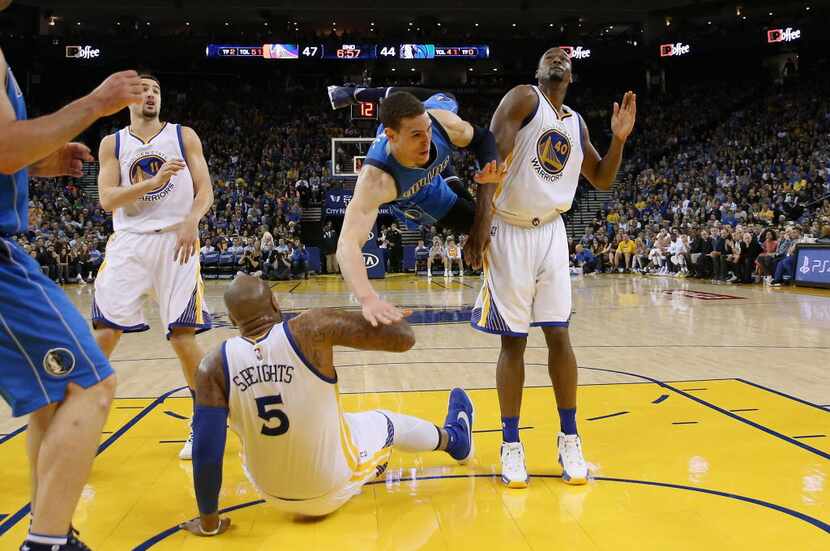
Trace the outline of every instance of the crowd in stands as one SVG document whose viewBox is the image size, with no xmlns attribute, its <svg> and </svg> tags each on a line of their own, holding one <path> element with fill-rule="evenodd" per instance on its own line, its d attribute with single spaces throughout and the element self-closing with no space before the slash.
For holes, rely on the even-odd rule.
<svg viewBox="0 0 830 551">
<path fill-rule="evenodd" d="M 736 283 L 766 282 L 779 285 L 793 278 L 794 245 L 803 241 L 830 241 L 830 102 L 826 93 L 830 88 L 826 78 L 805 82 L 791 81 L 751 98 L 737 85 L 711 90 L 721 101 L 712 102 L 704 96 L 711 91 L 690 89 L 686 98 L 667 106 L 653 105 L 646 124 L 640 124 L 629 148 L 625 174 L 583 237 L 572 241 L 572 262 L 585 273 L 622 271 L 693 277 Z M 723 98 L 742 98 L 737 105 Z M 707 109 L 693 109 L 705 103 Z"/>
<path fill-rule="evenodd" d="M 791 273 L 792 244 L 804 239 L 826 239 L 830 217 L 830 105 L 827 78 L 802 82 L 794 81 L 766 90 L 756 82 L 690 87 L 680 95 L 654 93 L 641 99 L 638 125 L 626 149 L 624 168 L 611 196 L 586 234 L 572 241 L 572 260 L 584 273 L 621 271 L 686 276 L 746 283 L 764 279 L 781 284 Z M 373 135 L 374 122 L 350 122 L 347 112 L 332 113 L 324 94 L 310 95 L 297 83 L 287 82 L 278 102 L 262 102 L 260 91 L 245 85 L 235 86 L 233 97 L 222 93 L 221 84 L 207 83 L 165 92 L 164 118 L 192 126 L 200 135 L 214 184 L 215 203 L 199 228 L 206 274 L 241 270 L 270 279 L 307 278 L 311 264 L 303 230 L 303 208 L 320 205 L 329 187 L 339 185 L 331 176 L 329 139 L 333 137 Z M 93 279 L 112 229 L 110 216 L 73 180 L 32 180 L 30 195 L 30 231 L 18 238 L 54 281 L 82 283 Z M 608 138 L 609 96 L 582 90 L 568 103 L 581 112 L 592 132 L 592 142 L 604 152 Z M 415 256 L 450 273 L 449 263 L 462 261 L 447 252 L 462 248 L 464 238 L 426 227 Z M 403 271 L 401 228 L 386 221 L 378 236 L 390 272 Z M 460 97 L 462 117 L 486 126 L 499 96 Z M 336 273 L 337 227 L 329 222 L 313 245 L 319 246 L 323 272 Z M 476 164 L 469 154 L 460 151 L 454 167 L 464 181 L 471 183 Z M 128 123 L 124 118 L 97 127 L 98 139 Z"/>
</svg>

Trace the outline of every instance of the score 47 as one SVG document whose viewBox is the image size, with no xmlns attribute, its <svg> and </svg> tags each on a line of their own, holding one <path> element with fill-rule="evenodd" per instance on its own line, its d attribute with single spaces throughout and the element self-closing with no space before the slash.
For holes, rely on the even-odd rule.
<svg viewBox="0 0 830 551">
<path fill-rule="evenodd" d="M 308 57 L 319 57 L 320 48 L 317 46 L 306 46 L 302 51 L 302 55 Z"/>
</svg>

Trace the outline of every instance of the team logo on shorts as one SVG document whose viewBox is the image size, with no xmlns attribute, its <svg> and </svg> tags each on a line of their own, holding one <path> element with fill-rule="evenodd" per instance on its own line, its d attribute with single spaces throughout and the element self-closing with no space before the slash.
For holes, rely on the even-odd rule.
<svg viewBox="0 0 830 551">
<path fill-rule="evenodd" d="M 556 181 L 564 169 L 570 156 L 571 148 L 570 138 L 563 132 L 556 129 L 546 131 L 537 142 L 537 153 L 536 158 L 532 160 L 533 167 L 542 177 L 550 181 Z"/>
<path fill-rule="evenodd" d="M 161 155 L 155 152 L 148 152 L 135 159 L 132 163 L 129 170 L 129 175 L 131 184 L 137 184 L 154 177 L 166 161 Z M 171 178 L 153 190 L 144 195 L 143 201 L 157 201 L 162 199 L 168 195 L 174 187 L 173 179 Z"/>
<path fill-rule="evenodd" d="M 64 348 L 54 348 L 47 352 L 43 359 L 43 366 L 45 371 L 50 375 L 57 377 L 64 377 L 73 371 L 76 363 L 74 355 L 68 350 Z"/>
</svg>

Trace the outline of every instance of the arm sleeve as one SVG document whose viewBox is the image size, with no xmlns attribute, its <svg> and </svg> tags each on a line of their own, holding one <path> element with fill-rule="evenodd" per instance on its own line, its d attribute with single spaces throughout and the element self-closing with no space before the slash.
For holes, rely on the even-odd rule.
<svg viewBox="0 0 830 551">
<path fill-rule="evenodd" d="M 193 427 L 194 432 L 193 453 L 193 474 L 196 497 L 200 513 L 205 514 L 212 514 L 218 511 L 218 500 L 222 482 L 222 475 L 223 457 L 226 443 L 228 411 L 225 407 L 209 407 L 196 405 Z"/>
<path fill-rule="evenodd" d="M 478 126 L 473 126 L 474 130 L 473 137 L 467 148 L 473 152 L 480 167 L 494 160 L 499 161 L 498 149 L 495 137 L 491 131 L 487 128 L 483 128 Z"/>
</svg>

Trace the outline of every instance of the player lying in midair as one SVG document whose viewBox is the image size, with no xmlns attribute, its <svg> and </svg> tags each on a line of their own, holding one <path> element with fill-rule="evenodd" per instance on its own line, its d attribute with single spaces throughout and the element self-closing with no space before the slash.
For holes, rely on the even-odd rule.
<svg viewBox="0 0 830 551">
<path fill-rule="evenodd" d="M 379 111 L 381 124 L 357 180 L 354 196 L 348 205 L 338 245 L 337 256 L 344 278 L 361 304 L 364 317 L 373 325 L 398 321 L 403 317 L 401 311 L 378 296 L 370 285 L 361 251 L 377 217 L 379 206 L 389 202 L 408 218 L 420 224 L 433 224 L 470 235 L 464 254 L 472 266 L 478 267 L 483 246 L 488 238 L 491 215 L 491 201 L 479 200 L 475 203 L 465 192 L 459 195 L 462 186 L 452 183 L 451 153 L 459 147 L 473 151 L 481 170 L 473 177 L 477 184 L 499 184 L 504 178 L 506 167 L 498 165 L 498 153 L 494 136 L 490 130 L 472 125 L 456 115 L 458 104 L 450 94 L 421 89 L 332 87 L 328 91 L 333 108 L 344 107 L 356 101 L 382 101 Z"/>
</svg>

